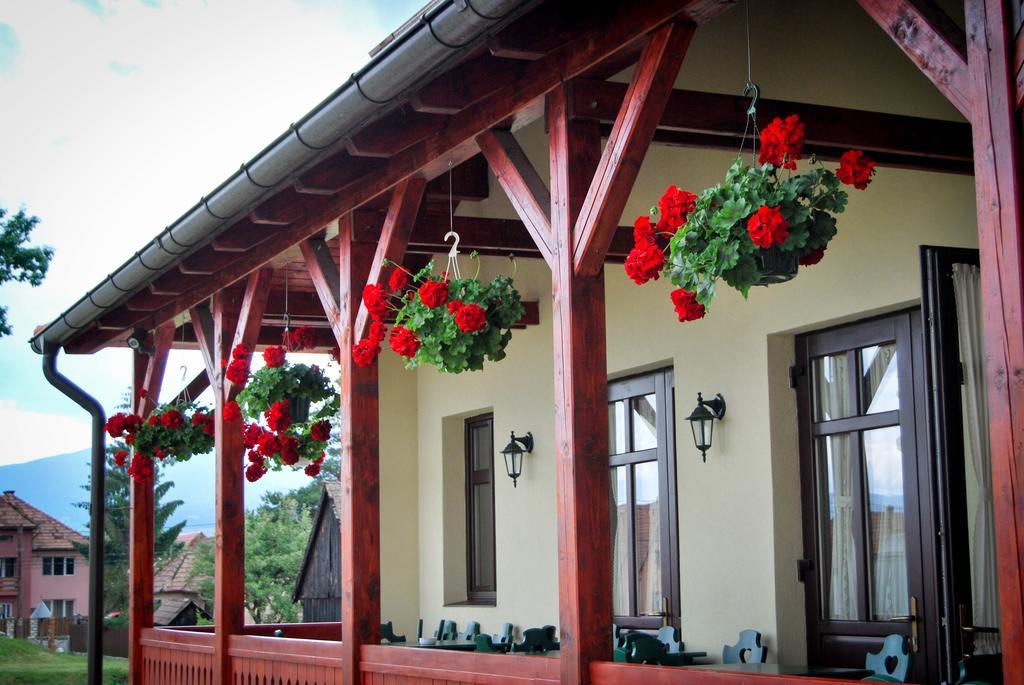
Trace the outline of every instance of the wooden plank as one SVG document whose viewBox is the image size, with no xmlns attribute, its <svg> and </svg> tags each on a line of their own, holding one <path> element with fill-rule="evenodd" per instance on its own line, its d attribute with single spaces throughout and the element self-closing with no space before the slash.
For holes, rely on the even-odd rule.
<svg viewBox="0 0 1024 685">
<path fill-rule="evenodd" d="M 259 333 L 264 312 L 270 293 L 270 284 L 274 271 L 268 267 L 249 273 L 238 311 L 236 328 L 230 340 L 226 339 L 222 342 L 230 342 L 231 348 L 238 345 L 244 345 L 252 351 Z M 241 388 L 232 384 L 225 379 L 224 391 L 228 400 L 234 400 Z M 225 360 L 229 357 L 231 349 L 220 351 Z M 217 339 L 216 316 L 215 318 L 215 340 Z M 226 336 L 230 329 L 223 329 L 222 333 Z"/>
<path fill-rule="evenodd" d="M 338 266 L 331 255 L 330 248 L 324 240 L 317 238 L 312 238 L 299 244 L 307 268 L 312 279 L 328 323 L 339 343 L 343 334 L 338 302 L 338 294 L 340 290 L 340 278 Z"/>
<path fill-rule="evenodd" d="M 609 492 L 607 401 L 605 302 L 603 270 L 589 276 L 576 273 L 574 228 L 601 153 L 598 124 L 570 121 L 567 87 L 563 86 L 549 93 L 546 104 L 551 166 L 552 227 L 557 268 L 552 274 L 555 389 L 556 485 L 558 524 L 559 609 L 561 637 L 561 683 L 589 683 L 591 661 L 610 659 L 611 645 L 607 632 L 612 620 L 611 589 L 611 542 L 608 497 L 593 494 Z"/>
<path fill-rule="evenodd" d="M 220 370 L 216 365 L 214 343 L 214 326 L 213 317 L 209 307 L 204 303 L 200 303 L 190 309 L 190 321 L 201 355 L 209 383 L 215 387 L 219 387 L 218 380 L 221 376 Z"/>
<path fill-rule="evenodd" d="M 395 187 L 377 246 L 371 262 L 369 271 L 364 284 L 378 284 L 383 272 L 384 260 L 401 264 L 404 258 L 407 244 L 422 200 L 426 182 L 424 178 L 415 176 L 402 181 Z M 354 339 L 358 340 L 365 335 L 369 322 L 369 314 L 360 297 L 357 313 L 354 319 Z"/>
<path fill-rule="evenodd" d="M 546 262 L 553 267 L 550 207 L 551 201 L 548 189 L 511 132 L 489 130 L 477 135 L 476 141 L 497 179 Z"/>
<path fill-rule="evenodd" d="M 966 40 L 963 31 L 959 29 L 933 0 L 858 0 L 860 5 L 893 40 L 946 97 L 969 121 L 972 117 L 972 86 L 964 47 Z"/>
<path fill-rule="evenodd" d="M 982 287 L 984 302 L 984 328 L 997 555 L 999 574 L 1000 614 L 1004 678 L 1006 682 L 1024 682 L 1024 285 L 1022 199 L 1024 192 L 1024 163 L 1017 117 L 1012 67 L 1013 47 L 1006 4 L 997 0 L 966 0 L 966 13 L 975 157 L 975 173 Z"/>
<path fill-rule="evenodd" d="M 795 113 L 804 121 L 813 122 L 805 142 L 805 150 L 823 159 L 837 160 L 844 151 L 853 148 L 866 150 L 882 166 L 963 173 L 973 173 L 973 151 L 970 125 L 966 123 L 762 98 L 758 102 L 758 112 L 762 123 Z M 676 146 L 737 150 L 742 133 L 735 123 L 743 120 L 750 102 L 747 97 L 680 89 L 675 89 L 670 96 L 652 142 Z M 613 123 L 626 94 L 627 84 L 587 79 L 574 81 L 572 92 L 572 113 L 575 118 L 594 119 L 602 123 L 602 131 Z"/>
<path fill-rule="evenodd" d="M 346 214 L 339 222 L 339 249 L 341 281 L 339 300 L 341 320 L 345 323 L 339 343 L 341 350 L 340 468 L 341 500 L 338 504 L 341 533 L 341 622 L 344 627 L 342 650 L 344 662 L 341 681 L 345 685 L 356 685 L 359 681 L 359 662 L 361 645 L 379 643 L 380 599 L 379 421 L 378 365 L 362 366 L 354 364 L 350 350 L 356 340 L 354 322 L 361 298 L 362 288 L 370 272 L 375 250 L 374 245 L 353 240 L 351 214 Z"/>
<path fill-rule="evenodd" d="M 151 337 L 152 350 L 147 363 L 142 385 L 140 389 L 146 391 L 138 395 L 135 406 L 135 412 L 144 417 L 148 416 L 159 403 L 159 394 L 161 390 L 168 357 L 174 332 L 173 322 L 167 322 L 157 327 Z"/>
<path fill-rule="evenodd" d="M 575 261 L 577 273 L 584 276 L 593 276 L 603 269 L 604 260 L 639 170 L 666 105 L 695 29 L 693 24 L 672 23 L 662 27 L 651 34 L 636 67 L 624 100 L 581 208 L 575 230 Z"/>
<path fill-rule="evenodd" d="M 833 685 L 845 683 L 861 683 L 861 680 L 828 679 L 774 675 L 722 672 L 683 667 L 641 666 L 623 663 L 596 662 L 591 665 L 591 685 L 756 685 L 762 683 L 766 685 L 780 685 L 784 683 L 797 683 L 801 685 Z"/>
<path fill-rule="evenodd" d="M 453 116 L 442 132 L 410 146 L 373 171 L 357 178 L 336 195 L 314 205 L 310 196 L 299 196 L 296 203 L 304 210 L 303 219 L 281 228 L 277 235 L 258 244 L 197 286 L 176 297 L 156 311 L 140 313 L 139 319 L 166 320 L 235 282 L 290 247 L 314 235 L 340 216 L 386 192 L 402 180 L 414 175 L 432 178 L 446 171 L 448 161 L 458 164 L 478 153 L 474 137 L 501 124 L 516 113 L 521 124 L 528 124 L 535 102 L 548 91 L 597 64 L 623 46 L 674 18 L 698 16 L 703 20 L 732 6 L 728 0 L 692 0 L 685 2 L 670 0 L 652 0 L 642 3 L 621 3 L 610 7 L 607 13 L 596 16 L 545 58 L 527 64 L 523 77 L 490 93 L 485 99 Z M 91 353 L 119 336 L 118 332 L 94 328 L 83 332 L 64 345 L 70 353 Z"/>
</svg>

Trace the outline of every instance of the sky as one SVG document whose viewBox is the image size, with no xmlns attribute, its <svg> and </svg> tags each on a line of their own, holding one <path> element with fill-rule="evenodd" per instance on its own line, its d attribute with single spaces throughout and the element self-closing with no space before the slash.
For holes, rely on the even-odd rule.
<svg viewBox="0 0 1024 685">
<path fill-rule="evenodd" d="M 0 305 L 5 305 L 15 334 L 0 339 L 0 424 L 5 431 L 0 466 L 80 449 L 89 445 L 88 415 L 44 381 L 40 359 L 26 343 L 34 327 L 55 317 L 332 91 L 368 60 L 368 51 L 422 7 L 424 0 L 0 0 L 0 205 L 13 213 L 21 208 L 41 219 L 32 243 L 51 245 L 57 252 L 42 287 L 8 283 L 0 286 Z M 101 401 L 112 414 L 132 382 L 129 352 L 113 348 L 90 356 L 60 356 L 57 368 Z M 197 352 L 171 355 L 165 379 L 166 394 L 173 394 L 202 368 Z"/>
</svg>

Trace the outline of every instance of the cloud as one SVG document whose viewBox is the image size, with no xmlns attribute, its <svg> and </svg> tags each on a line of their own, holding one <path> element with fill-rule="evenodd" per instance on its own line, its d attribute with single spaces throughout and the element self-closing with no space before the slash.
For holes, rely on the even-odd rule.
<svg viewBox="0 0 1024 685">
<path fill-rule="evenodd" d="M 104 17 L 112 13 L 112 10 L 103 6 L 100 0 L 71 0 L 73 3 L 78 4 L 86 8 L 90 12 L 100 17 Z"/>
<path fill-rule="evenodd" d="M 128 76 L 137 72 L 141 68 L 136 64 L 129 64 L 114 60 L 109 63 L 110 70 L 121 76 Z"/>
<path fill-rule="evenodd" d="M 8 431 L 4 450 L 0 452 L 0 466 L 30 461 L 39 458 L 81 450 L 90 445 L 91 428 L 88 420 L 47 413 L 28 411 L 19 408 L 16 401 L 0 400 L 0 425 L 9 426 L 17 426 L 18 430 Z"/>
<path fill-rule="evenodd" d="M 0 74 L 10 74 L 13 70 L 14 65 L 18 59 L 20 52 L 20 45 L 13 29 L 9 24 L 4 23 L 0 23 Z"/>
</svg>

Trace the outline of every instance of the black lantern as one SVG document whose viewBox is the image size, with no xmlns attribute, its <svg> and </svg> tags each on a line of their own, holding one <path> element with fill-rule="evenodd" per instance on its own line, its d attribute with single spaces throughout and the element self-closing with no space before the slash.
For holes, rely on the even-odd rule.
<svg viewBox="0 0 1024 685">
<path fill-rule="evenodd" d="M 712 446 L 712 441 L 714 421 L 722 419 L 725 415 L 726 407 L 725 401 L 721 394 L 717 394 L 715 398 L 707 401 L 703 399 L 702 394 L 698 392 L 698 400 L 697 405 L 688 418 L 690 422 L 696 448 L 701 451 L 702 461 L 706 462 L 706 452 Z"/>
<path fill-rule="evenodd" d="M 513 430 L 509 444 L 501 451 L 504 457 L 507 472 L 508 476 L 512 478 L 514 487 L 516 487 L 517 481 L 522 472 L 523 458 L 524 453 L 532 453 L 534 444 L 533 441 L 532 432 L 528 432 L 525 437 L 517 437 Z"/>
</svg>

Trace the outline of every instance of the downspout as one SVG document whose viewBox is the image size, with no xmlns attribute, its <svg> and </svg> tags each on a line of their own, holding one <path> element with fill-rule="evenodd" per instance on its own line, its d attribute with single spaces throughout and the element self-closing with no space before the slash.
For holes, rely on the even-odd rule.
<svg viewBox="0 0 1024 685">
<path fill-rule="evenodd" d="M 90 508 L 89 564 L 90 571 L 88 601 L 89 616 L 87 638 L 87 685 L 102 685 L 103 613 L 102 609 L 103 593 L 104 524 L 105 496 L 105 445 L 104 426 L 106 422 L 104 410 L 98 401 L 58 371 L 56 367 L 56 360 L 60 347 L 48 343 L 44 346 L 43 373 L 49 383 L 88 412 L 92 418 Z"/>
</svg>

